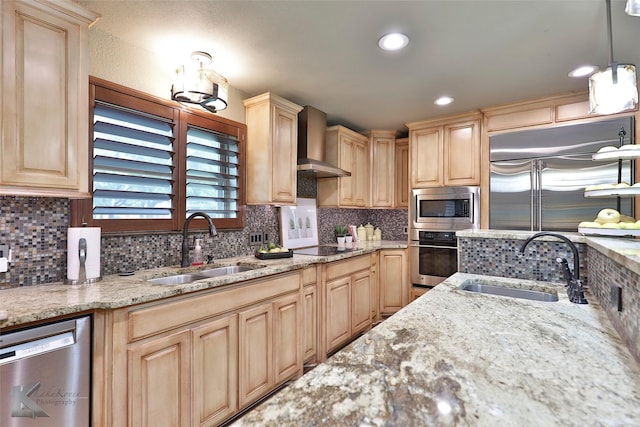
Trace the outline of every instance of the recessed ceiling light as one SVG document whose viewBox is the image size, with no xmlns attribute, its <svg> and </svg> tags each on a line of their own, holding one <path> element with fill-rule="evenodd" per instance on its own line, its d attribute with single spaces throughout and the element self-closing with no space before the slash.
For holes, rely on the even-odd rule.
<svg viewBox="0 0 640 427">
<path fill-rule="evenodd" d="M 381 37 L 378 42 L 379 47 L 385 50 L 393 51 L 394 50 L 399 50 L 407 46 L 409 42 L 409 38 L 405 34 L 399 33 L 390 33 Z"/>
<path fill-rule="evenodd" d="M 442 96 L 434 101 L 434 104 L 441 106 L 443 106 L 451 104 L 454 100 L 454 98 L 447 96 Z"/>
<path fill-rule="evenodd" d="M 590 65 L 583 65 L 568 73 L 568 77 L 578 78 L 587 76 L 593 73 L 599 69 L 599 67 L 598 66 Z"/>
</svg>

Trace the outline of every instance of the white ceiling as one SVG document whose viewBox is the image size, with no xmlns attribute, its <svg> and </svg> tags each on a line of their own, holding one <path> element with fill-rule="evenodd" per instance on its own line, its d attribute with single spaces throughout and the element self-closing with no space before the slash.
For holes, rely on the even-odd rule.
<svg viewBox="0 0 640 427">
<path fill-rule="evenodd" d="M 176 55 L 197 50 L 207 51 L 214 56 L 214 67 L 235 87 L 251 96 L 270 91 L 302 105 L 312 105 L 327 112 L 329 124 L 343 124 L 354 129 L 405 129 L 404 123 L 537 97 L 587 89 L 587 79 L 570 79 L 566 73 L 581 64 L 590 63 L 604 67 L 609 63 L 605 0 L 536 0 L 359 1 L 305 0 L 292 1 L 136 0 L 76 0 L 81 4 L 103 15 L 94 27 L 135 46 L 161 55 Z M 640 18 L 625 15 L 623 0 L 612 0 L 614 58 L 617 62 L 640 64 Z M 380 50 L 376 40 L 390 30 L 400 30 L 410 36 L 410 44 L 404 51 L 391 53 Z M 435 107 L 433 100 L 443 94 L 455 97 L 455 103 L 446 107 Z"/>
</svg>

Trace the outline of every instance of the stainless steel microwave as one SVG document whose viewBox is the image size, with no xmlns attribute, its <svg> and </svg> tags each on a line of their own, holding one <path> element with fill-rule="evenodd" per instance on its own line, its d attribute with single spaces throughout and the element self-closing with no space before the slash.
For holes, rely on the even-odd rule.
<svg viewBox="0 0 640 427">
<path fill-rule="evenodd" d="M 466 187 L 447 187 L 416 189 L 412 190 L 411 214 L 412 230 L 449 231 L 468 229 L 476 229 L 480 227 L 480 187 L 464 186 Z"/>
</svg>

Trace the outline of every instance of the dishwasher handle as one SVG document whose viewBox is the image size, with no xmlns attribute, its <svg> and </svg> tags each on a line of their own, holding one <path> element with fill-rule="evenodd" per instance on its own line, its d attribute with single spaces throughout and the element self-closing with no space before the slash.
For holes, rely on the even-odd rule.
<svg viewBox="0 0 640 427">
<path fill-rule="evenodd" d="M 22 343 L 7 347 L 0 350 L 0 366 L 6 364 L 22 359 L 39 355 L 45 353 L 52 352 L 75 344 L 75 338 L 73 332 L 68 331 L 61 334 Z"/>
</svg>

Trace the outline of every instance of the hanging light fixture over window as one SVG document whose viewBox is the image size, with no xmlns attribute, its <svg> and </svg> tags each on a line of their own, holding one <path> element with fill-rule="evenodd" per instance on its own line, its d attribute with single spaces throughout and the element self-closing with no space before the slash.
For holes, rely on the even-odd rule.
<svg viewBox="0 0 640 427">
<path fill-rule="evenodd" d="M 611 114 L 634 108 L 638 101 L 638 93 L 636 83 L 636 75 L 635 66 L 630 64 L 619 64 L 613 60 L 613 47 L 611 17 L 611 7 L 610 0 L 606 0 L 607 24 L 609 51 L 609 67 L 601 71 L 592 74 L 589 79 L 589 88 L 590 110 L 590 114 Z"/>
<path fill-rule="evenodd" d="M 205 52 L 197 51 L 190 54 L 194 64 L 186 64 L 179 67 L 176 71 L 176 77 L 171 92 L 172 99 L 182 103 L 197 104 L 210 111 L 215 113 L 224 109 L 228 106 L 228 82 L 223 76 L 210 69 L 206 68 L 212 61 L 212 56 Z"/>
</svg>

